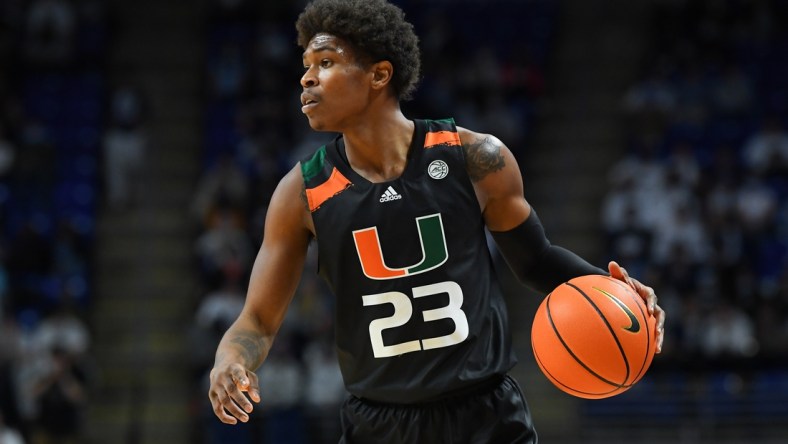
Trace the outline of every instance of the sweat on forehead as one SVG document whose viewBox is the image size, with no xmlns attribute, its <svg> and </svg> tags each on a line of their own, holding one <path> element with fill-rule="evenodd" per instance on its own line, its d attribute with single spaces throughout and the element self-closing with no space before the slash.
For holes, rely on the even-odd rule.
<svg viewBox="0 0 788 444">
<path fill-rule="evenodd" d="M 342 40 L 342 39 L 330 34 L 326 33 L 319 33 L 314 36 L 310 41 L 306 49 L 319 50 L 319 49 L 328 48 L 335 49 L 338 51 L 343 50 L 346 45 Z"/>
<path fill-rule="evenodd" d="M 340 38 L 330 34 L 324 33 L 319 33 L 313 37 L 305 48 L 304 55 L 305 57 L 309 52 L 332 51 L 342 55 L 350 55 L 354 53 L 351 50 L 352 46 Z"/>
</svg>

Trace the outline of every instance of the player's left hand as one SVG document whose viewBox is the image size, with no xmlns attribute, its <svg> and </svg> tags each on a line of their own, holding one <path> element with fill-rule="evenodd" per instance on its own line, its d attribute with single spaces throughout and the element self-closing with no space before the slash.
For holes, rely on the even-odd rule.
<svg viewBox="0 0 788 444">
<path fill-rule="evenodd" d="M 657 304 L 657 296 L 652 288 L 643 284 L 636 279 L 629 276 L 626 270 L 615 261 L 611 261 L 608 266 L 611 277 L 618 279 L 626 283 L 638 293 L 646 302 L 649 314 L 656 318 L 656 353 L 661 353 L 664 336 L 664 331 L 665 311 Z"/>
</svg>

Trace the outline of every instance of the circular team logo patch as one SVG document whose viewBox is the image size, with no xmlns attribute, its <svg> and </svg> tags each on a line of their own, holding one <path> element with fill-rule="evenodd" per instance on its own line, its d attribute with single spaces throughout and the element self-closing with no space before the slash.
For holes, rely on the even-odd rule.
<svg viewBox="0 0 788 444">
<path fill-rule="evenodd" d="M 435 160 L 430 163 L 428 167 L 428 174 L 434 179 L 441 179 L 445 178 L 448 174 L 449 169 L 447 164 L 441 160 Z"/>
</svg>

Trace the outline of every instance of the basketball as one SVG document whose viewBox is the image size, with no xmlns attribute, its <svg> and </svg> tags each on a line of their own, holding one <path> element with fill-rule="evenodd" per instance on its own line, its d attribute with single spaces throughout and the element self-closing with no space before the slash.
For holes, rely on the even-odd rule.
<svg viewBox="0 0 788 444">
<path fill-rule="evenodd" d="M 588 275 L 575 278 L 558 286 L 543 300 L 536 313 L 533 324 L 531 341 L 536 360 L 543 373 L 555 386 L 568 394 L 582 398 L 595 399 L 607 398 L 626 391 L 641 379 L 649 367 L 655 352 L 655 318 L 648 313 L 645 302 L 640 295 L 622 281 L 602 275 Z"/>
</svg>

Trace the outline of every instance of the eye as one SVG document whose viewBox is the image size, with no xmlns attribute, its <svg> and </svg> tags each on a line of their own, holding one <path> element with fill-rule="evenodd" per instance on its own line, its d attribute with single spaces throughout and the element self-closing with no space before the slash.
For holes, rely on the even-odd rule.
<svg viewBox="0 0 788 444">
<path fill-rule="evenodd" d="M 322 61 L 321 59 L 320 65 L 322 68 L 326 68 L 330 67 L 333 63 L 330 59 L 323 59 Z"/>
</svg>

